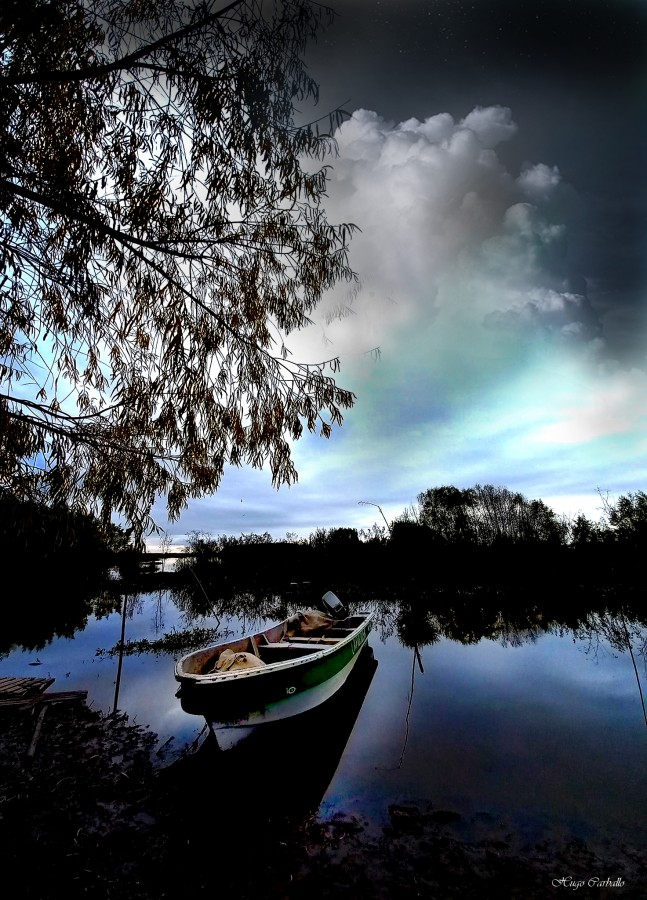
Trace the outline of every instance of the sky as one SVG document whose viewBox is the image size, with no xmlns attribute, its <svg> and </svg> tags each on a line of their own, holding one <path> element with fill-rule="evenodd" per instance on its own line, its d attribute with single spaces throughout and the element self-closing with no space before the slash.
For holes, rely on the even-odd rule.
<svg viewBox="0 0 647 900">
<path fill-rule="evenodd" d="M 360 278 L 356 291 L 340 288 L 326 297 L 309 328 L 289 339 L 295 358 L 313 361 L 340 356 L 339 384 L 354 391 L 357 399 L 329 440 L 309 435 L 293 445 L 299 483 L 275 491 L 268 471 L 227 469 L 219 493 L 193 502 L 177 523 L 167 523 L 161 502 L 153 512 L 157 523 L 180 544 L 188 532 L 308 534 L 319 527 L 367 527 L 399 516 L 427 487 L 495 484 L 544 501 L 559 514 L 600 518 L 603 499 L 645 489 L 647 480 L 647 320 L 645 254 L 647 239 L 647 119 L 644 108 L 647 83 L 647 0 L 338 0 L 338 17 L 306 55 L 310 71 L 320 85 L 320 115 L 339 106 L 348 114 L 336 134 L 339 152 L 333 160 L 325 205 L 330 222 L 354 222 L 360 230 L 351 243 L 350 262 Z"/>
</svg>

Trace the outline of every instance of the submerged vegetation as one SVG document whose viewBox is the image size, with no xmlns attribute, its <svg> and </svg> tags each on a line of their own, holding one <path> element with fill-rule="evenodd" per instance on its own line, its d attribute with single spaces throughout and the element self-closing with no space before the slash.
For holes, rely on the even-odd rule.
<svg viewBox="0 0 647 900">
<path fill-rule="evenodd" d="M 97 648 L 96 657 L 111 657 L 121 655 L 127 656 L 143 654 L 150 654 L 157 655 L 166 653 L 179 655 L 201 645 L 209 644 L 226 638 L 232 632 L 226 629 L 195 627 L 179 630 L 174 629 L 155 640 L 142 639 L 124 642 L 123 647 L 120 642 L 110 649 Z"/>
</svg>

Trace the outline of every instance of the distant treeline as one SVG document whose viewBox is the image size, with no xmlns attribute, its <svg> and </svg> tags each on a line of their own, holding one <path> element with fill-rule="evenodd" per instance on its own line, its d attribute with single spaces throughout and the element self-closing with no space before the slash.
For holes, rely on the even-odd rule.
<svg viewBox="0 0 647 900">
<path fill-rule="evenodd" d="M 166 573 L 164 580 L 197 584 L 196 577 L 211 590 L 264 589 L 284 590 L 288 584 L 309 582 L 325 589 L 350 585 L 399 589 L 408 584 L 465 588 L 490 586 L 507 588 L 537 584 L 621 585 L 642 583 L 643 556 L 647 540 L 647 494 L 641 491 L 624 495 L 614 502 L 601 498 L 603 516 L 596 523 L 581 515 L 570 520 L 553 512 L 542 500 L 531 500 L 502 486 L 478 485 L 467 489 L 445 486 L 431 488 L 418 495 L 417 502 L 390 523 L 375 524 L 368 528 L 317 528 L 307 539 L 291 534 L 278 540 L 267 534 L 244 534 L 238 537 L 191 532 L 187 548 L 188 559 L 179 563 L 177 574 Z M 20 500 L 0 489 L 0 543 L 5 561 L 33 575 L 40 563 L 43 575 L 66 568 L 77 577 L 116 564 L 134 585 L 150 579 L 140 567 L 128 533 L 114 524 L 103 524 L 94 516 L 41 502 Z"/>
<path fill-rule="evenodd" d="M 574 628 L 587 627 L 589 610 L 644 622 L 643 568 L 647 535 L 647 493 L 636 492 L 605 503 L 600 523 L 579 516 L 571 521 L 555 514 L 541 501 L 531 501 L 503 487 L 479 486 L 465 490 L 444 486 L 427 490 L 394 521 L 365 528 L 317 528 L 307 539 L 288 534 L 280 541 L 266 533 L 231 536 L 191 533 L 187 553 L 174 572 L 167 567 L 157 572 L 133 550 L 128 533 L 114 526 L 104 527 L 96 518 L 43 503 L 21 502 L 0 491 L 0 525 L 6 572 L 19 577 L 19 588 L 5 602 L 0 654 L 15 644 L 41 648 L 54 635 L 71 636 L 93 615 L 100 617 L 122 607 L 123 595 L 168 588 L 190 623 L 201 615 L 246 615 L 280 619 L 305 602 L 317 603 L 324 590 L 334 590 L 346 604 L 386 601 L 398 613 L 393 623 L 405 642 L 423 646 L 440 633 L 466 642 L 497 633 L 500 616 L 524 629 L 526 620 L 540 631 L 555 623 Z M 113 578 L 110 567 L 119 567 L 122 579 Z"/>
<path fill-rule="evenodd" d="M 448 486 L 434 487 L 419 494 L 417 503 L 388 525 L 376 524 L 366 529 L 340 528 L 318 529 L 306 539 L 290 535 L 279 541 L 266 534 L 244 534 L 239 537 L 209 535 L 202 532 L 191 532 L 187 549 L 193 559 L 185 564 L 213 586 L 222 581 L 254 586 L 307 581 L 323 586 L 356 584 L 382 586 L 404 586 L 409 583 L 460 587 L 489 586 L 527 590 L 529 586 L 605 585 L 634 584 L 642 577 L 644 548 L 647 544 L 647 494 L 639 492 L 621 496 L 615 503 L 605 500 L 602 519 L 596 523 L 581 515 L 571 520 L 556 514 L 542 500 L 531 500 L 504 487 L 478 485 L 465 489 Z"/>
</svg>

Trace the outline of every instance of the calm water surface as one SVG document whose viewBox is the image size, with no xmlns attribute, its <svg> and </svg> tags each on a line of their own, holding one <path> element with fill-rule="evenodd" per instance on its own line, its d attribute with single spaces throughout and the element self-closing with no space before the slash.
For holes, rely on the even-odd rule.
<svg viewBox="0 0 647 900">
<path fill-rule="evenodd" d="M 516 633 L 513 643 L 497 638 L 465 644 L 446 638 L 419 648 L 419 657 L 397 637 L 390 607 L 377 606 L 378 621 L 369 641 L 376 663 L 364 669 L 334 707 L 272 731 L 273 752 L 253 743 L 246 752 L 262 778 L 262 760 L 282 760 L 304 775 L 310 761 L 322 770 L 311 804 L 324 817 L 346 812 L 378 827 L 386 822 L 388 805 L 412 803 L 460 813 L 463 817 L 496 816 L 535 836 L 557 827 L 581 837 L 600 836 L 643 843 L 647 837 L 647 732 L 630 654 L 613 648 L 604 637 L 587 638 L 571 631 L 534 635 Z M 0 660 L 0 675 L 51 676 L 57 680 L 52 690 L 88 690 L 88 704 L 108 714 L 113 708 L 118 659 L 95 651 L 114 647 L 120 639 L 121 617 L 117 611 L 101 619 L 92 618 L 72 639 L 57 638 L 37 652 L 16 648 Z M 172 654 L 146 654 L 124 656 L 118 706 L 134 722 L 149 727 L 168 748 L 178 750 L 195 740 L 203 729 L 204 720 L 184 713 L 176 696 Z M 188 626 L 216 627 L 216 619 L 189 620 L 175 607 L 171 593 L 137 595 L 129 600 L 126 640 L 155 639 Z M 220 622 L 220 629 L 238 635 L 265 620 L 230 616 Z M 644 657 L 637 651 L 647 636 L 640 628 L 633 637 L 639 674 L 645 680 Z M 215 773 L 224 756 L 214 753 Z"/>
</svg>

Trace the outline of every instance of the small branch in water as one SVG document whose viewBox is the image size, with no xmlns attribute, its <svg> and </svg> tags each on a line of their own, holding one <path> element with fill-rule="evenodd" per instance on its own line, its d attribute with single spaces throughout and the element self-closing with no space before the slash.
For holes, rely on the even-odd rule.
<svg viewBox="0 0 647 900">
<path fill-rule="evenodd" d="M 174 736 L 170 736 L 158 749 L 155 754 L 159 757 L 163 756 L 165 750 L 171 743 L 174 739 Z"/>
<path fill-rule="evenodd" d="M 411 684 L 409 699 L 405 721 L 406 723 L 405 737 L 399 762 L 397 767 L 398 769 L 402 767 L 404 757 L 408 741 L 409 733 L 410 714 L 412 706 L 415 682 L 415 673 L 416 657 L 419 656 L 416 645 L 412 663 Z"/>
<path fill-rule="evenodd" d="M 645 724 L 647 727 L 647 713 L 643 694 L 638 672 L 629 635 L 624 613 L 622 611 L 620 614 L 622 621 L 628 648 L 629 650 L 633 666 L 640 696 Z"/>
<path fill-rule="evenodd" d="M 125 640 L 126 617 L 127 609 L 127 594 L 125 594 L 123 599 L 121 623 L 121 634 L 119 644 L 119 655 L 114 697 L 112 714 L 116 715 L 118 708 L 118 704 L 122 671 Z"/>
<path fill-rule="evenodd" d="M 393 771 L 401 768 L 406 750 L 409 734 L 410 715 L 412 706 L 415 682 L 415 673 L 416 661 L 418 664 L 421 672 L 424 672 L 418 646 L 415 645 L 412 663 L 411 682 L 408 705 L 405 720 L 405 735 L 402 749 L 399 761 L 396 767 L 377 767 L 386 770 Z"/>
<path fill-rule="evenodd" d="M 203 736 L 208 729 L 208 723 L 205 722 L 205 724 L 199 733 L 190 746 L 190 752 L 193 753 L 197 752 L 201 740 Z"/>
<path fill-rule="evenodd" d="M 203 586 L 195 572 L 189 564 L 188 568 L 191 573 L 202 591 L 207 601 L 211 606 L 213 611 L 213 605 L 211 600 L 207 594 Z M 213 615 L 214 614 L 217 619 L 217 627 L 221 626 L 220 625 L 220 618 L 214 611 Z"/>
</svg>

